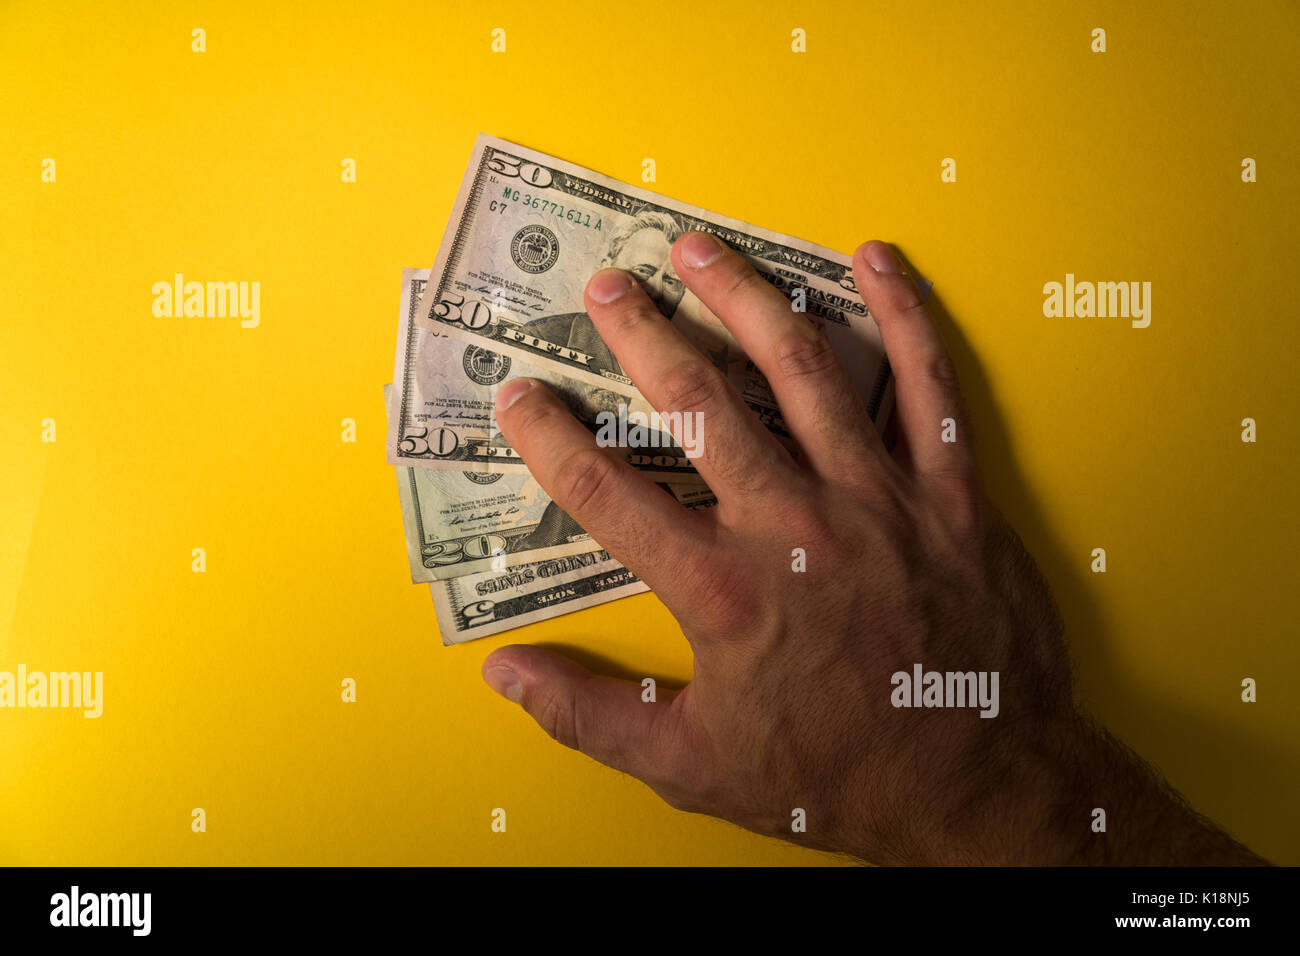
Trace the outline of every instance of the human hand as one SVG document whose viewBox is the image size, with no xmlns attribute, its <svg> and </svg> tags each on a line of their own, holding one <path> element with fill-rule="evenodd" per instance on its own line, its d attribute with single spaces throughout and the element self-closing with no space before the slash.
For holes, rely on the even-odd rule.
<svg viewBox="0 0 1300 956">
<path fill-rule="evenodd" d="M 557 740 L 644 781 L 676 808 L 720 816 L 759 832 L 881 863 L 1077 862 L 1117 858 L 1090 830 L 1090 808 L 1136 799 L 1143 819 L 1167 819 L 1170 796 L 1160 781 L 1075 710 L 1060 620 L 1034 563 L 981 494 L 952 365 L 911 278 L 885 243 L 867 243 L 854 255 L 854 280 L 878 325 L 896 377 L 898 444 L 887 452 L 826 339 L 740 256 L 704 233 L 687 233 L 671 249 L 675 272 L 727 328 L 767 378 L 803 454 L 798 464 L 760 424 L 717 370 L 672 327 L 628 273 L 604 269 L 586 287 L 587 312 L 629 376 L 658 410 L 702 415 L 702 452 L 694 463 L 719 500 L 716 508 L 692 513 L 602 448 L 542 384 L 519 378 L 499 390 L 499 426 L 548 494 L 613 555 L 649 584 L 678 619 L 695 655 L 694 679 L 686 688 L 643 703 L 639 684 L 593 675 L 559 654 L 524 644 L 500 648 L 483 662 L 485 680 L 524 708 Z M 892 676 L 928 671 L 998 674 L 996 707 L 899 707 Z M 1189 819 L 1172 839 L 1180 846 L 1204 845 L 1206 827 Z M 806 554 L 806 572 L 791 569 L 796 547 Z M 945 418 L 954 421 L 956 441 L 941 441 Z M 806 833 L 791 829 L 798 809 L 805 812 Z"/>
</svg>

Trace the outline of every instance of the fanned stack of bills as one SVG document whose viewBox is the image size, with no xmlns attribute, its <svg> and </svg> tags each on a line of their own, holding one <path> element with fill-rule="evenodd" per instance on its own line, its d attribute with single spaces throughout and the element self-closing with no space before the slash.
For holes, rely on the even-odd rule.
<svg viewBox="0 0 1300 956">
<path fill-rule="evenodd" d="M 481 134 L 474 149 L 433 268 L 403 270 L 394 384 L 384 389 L 389 418 L 388 461 L 396 467 L 412 580 L 430 585 L 444 644 L 459 643 L 648 590 L 546 495 L 496 426 L 494 393 L 518 375 L 544 380 L 594 433 L 617 414 L 625 420 L 656 421 L 655 411 L 624 371 L 583 310 L 583 291 L 589 277 L 602 267 L 624 268 L 638 277 L 663 314 L 723 372 L 763 423 L 798 456 L 768 385 L 718 319 L 683 284 L 672 268 L 668 249 L 685 230 L 708 231 L 741 253 L 827 336 L 878 427 L 883 428 L 892 407 L 891 376 L 876 327 L 856 291 L 848 256 L 633 187 L 556 158 Z M 638 446 L 612 449 L 688 507 L 709 507 L 715 500 L 672 435 L 642 428 Z"/>
</svg>

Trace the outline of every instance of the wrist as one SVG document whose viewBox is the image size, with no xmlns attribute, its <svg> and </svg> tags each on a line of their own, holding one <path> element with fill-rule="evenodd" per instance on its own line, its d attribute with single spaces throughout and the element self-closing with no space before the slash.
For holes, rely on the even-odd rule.
<svg viewBox="0 0 1300 956">
<path fill-rule="evenodd" d="M 1236 865 L 1265 862 L 1195 812 L 1155 769 L 1088 716 L 1074 711 L 1054 717 L 1020 721 L 995 737 L 985 760 L 987 787 L 955 824 L 937 862 L 1001 865 Z"/>
</svg>

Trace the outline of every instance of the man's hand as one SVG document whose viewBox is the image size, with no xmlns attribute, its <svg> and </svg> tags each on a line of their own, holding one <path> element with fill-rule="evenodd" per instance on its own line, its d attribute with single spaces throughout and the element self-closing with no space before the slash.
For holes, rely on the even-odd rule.
<svg viewBox="0 0 1300 956">
<path fill-rule="evenodd" d="M 1256 858 L 1187 809 L 1149 769 L 1075 710 L 1062 630 L 1051 596 L 1029 556 L 981 495 L 952 365 L 914 285 L 887 244 L 868 242 L 854 256 L 854 279 L 879 327 L 896 379 L 897 446 L 887 451 L 825 338 L 740 256 L 704 233 L 687 233 L 672 248 L 677 274 L 728 329 L 768 380 L 803 454 L 798 464 L 762 426 L 718 371 L 667 322 L 632 277 L 615 269 L 597 273 L 586 288 L 587 312 L 627 373 L 660 412 L 700 413 L 702 452 L 694 463 L 719 500 L 715 509 L 691 513 L 596 443 L 545 386 L 527 379 L 512 380 L 497 395 L 499 426 L 549 495 L 603 546 L 650 585 L 678 619 L 696 657 L 693 682 L 645 704 L 638 684 L 591 674 L 565 657 L 524 644 L 500 648 L 483 663 L 487 683 L 522 706 L 557 740 L 643 780 L 674 807 L 719 816 L 759 832 L 881 863 L 1243 862 Z M 896 708 L 891 674 L 923 671 L 999 673 L 997 717 L 981 717 L 979 707 Z M 1107 810 L 1107 833 L 1092 832 L 1093 808 Z M 796 808 L 806 814 L 806 832 L 791 831 Z M 792 570 L 794 549 L 804 549 L 806 572 Z M 941 441 L 945 418 L 955 422 L 955 441 Z"/>
</svg>

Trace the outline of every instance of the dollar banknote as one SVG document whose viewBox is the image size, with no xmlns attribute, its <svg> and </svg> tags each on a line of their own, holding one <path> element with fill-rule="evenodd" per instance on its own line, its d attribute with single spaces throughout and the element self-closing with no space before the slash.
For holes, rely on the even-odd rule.
<svg viewBox="0 0 1300 956">
<path fill-rule="evenodd" d="M 396 470 L 412 581 L 420 583 L 481 571 L 596 550 L 600 547 L 569 515 L 554 503 L 530 474 L 482 474 L 398 466 Z M 712 505 L 715 500 L 707 487 L 658 483 L 686 506 Z"/>
<path fill-rule="evenodd" d="M 438 469 L 399 467 L 395 468 L 412 582 L 423 583 L 478 571 L 504 568 L 546 558 L 556 558 L 600 549 L 598 544 L 549 498 L 530 474 L 477 473 Z M 392 385 L 384 386 L 385 406 L 391 418 L 395 391 Z"/>
<path fill-rule="evenodd" d="M 500 570 L 478 571 L 430 583 L 439 628 L 445 644 L 459 643 L 572 612 L 649 590 L 648 586 L 602 549 L 534 562 Z M 707 488 L 684 488 L 680 485 L 673 488 L 683 506 L 696 510 L 716 506 L 716 499 Z"/>
<path fill-rule="evenodd" d="M 473 572 L 595 550 L 600 546 L 548 498 L 530 475 L 479 475 L 475 473 L 398 467 L 397 478 L 412 581 L 422 583 Z"/>
<path fill-rule="evenodd" d="M 500 570 L 520 564 L 598 550 L 601 546 L 550 498 L 530 474 L 483 473 L 401 467 L 395 468 L 412 581 L 423 583 L 486 570 Z M 716 501 L 706 486 L 660 483 L 661 487 L 687 507 L 708 507 Z M 395 390 L 392 385 L 384 386 L 385 405 L 391 417 Z"/>
<path fill-rule="evenodd" d="M 586 395 L 596 405 L 613 393 L 627 400 L 644 400 L 583 310 L 583 292 L 587 279 L 602 266 L 620 267 L 635 274 L 665 317 L 724 373 L 761 420 L 780 437 L 790 437 L 769 386 L 716 316 L 686 288 L 671 266 L 669 247 L 684 230 L 708 231 L 739 252 L 828 338 L 877 427 L 883 428 L 893 403 L 891 377 L 878 332 L 854 285 L 850 259 L 843 254 L 664 197 L 538 152 L 481 134 L 477 140 L 436 259 L 398 353 L 394 376 L 399 393 L 389 460 L 419 465 L 455 449 L 457 434 L 430 419 L 422 384 L 429 365 L 447 368 L 447 360 L 425 361 L 423 354 L 443 338 L 493 354 L 492 360 L 466 353 L 465 364 L 482 361 L 490 394 L 517 374 L 541 378 L 558 391 Z"/>
<path fill-rule="evenodd" d="M 494 567 L 498 569 L 539 559 L 573 554 L 596 549 L 600 546 L 548 497 L 530 474 L 494 474 L 399 467 L 395 469 L 412 582 L 423 583 Z M 391 384 L 383 387 L 386 409 L 391 418 L 395 390 Z"/>
<path fill-rule="evenodd" d="M 481 571 L 430 583 L 438 625 L 444 645 L 460 643 L 579 610 L 649 590 L 648 586 L 602 549 L 582 554 L 529 563 L 502 571 Z"/>
<path fill-rule="evenodd" d="M 391 464 L 487 475 L 498 473 L 527 474 L 527 467 L 496 427 L 494 408 L 495 388 L 509 376 L 545 377 L 547 372 L 474 344 L 468 344 L 415 324 L 416 310 L 431 270 L 406 268 L 402 275 L 402 297 L 399 313 L 397 374 L 405 381 L 406 414 L 389 416 L 388 459 Z M 688 457 L 667 429 L 647 437 L 647 447 L 619 449 L 621 454 L 643 474 L 654 480 L 669 479 L 680 483 L 703 484 Z M 576 417 L 594 432 L 598 429 L 600 412 L 617 415 L 619 402 L 649 418 L 655 413 L 649 404 L 607 389 L 590 387 L 563 376 L 550 376 L 551 388 L 564 400 Z"/>
</svg>

